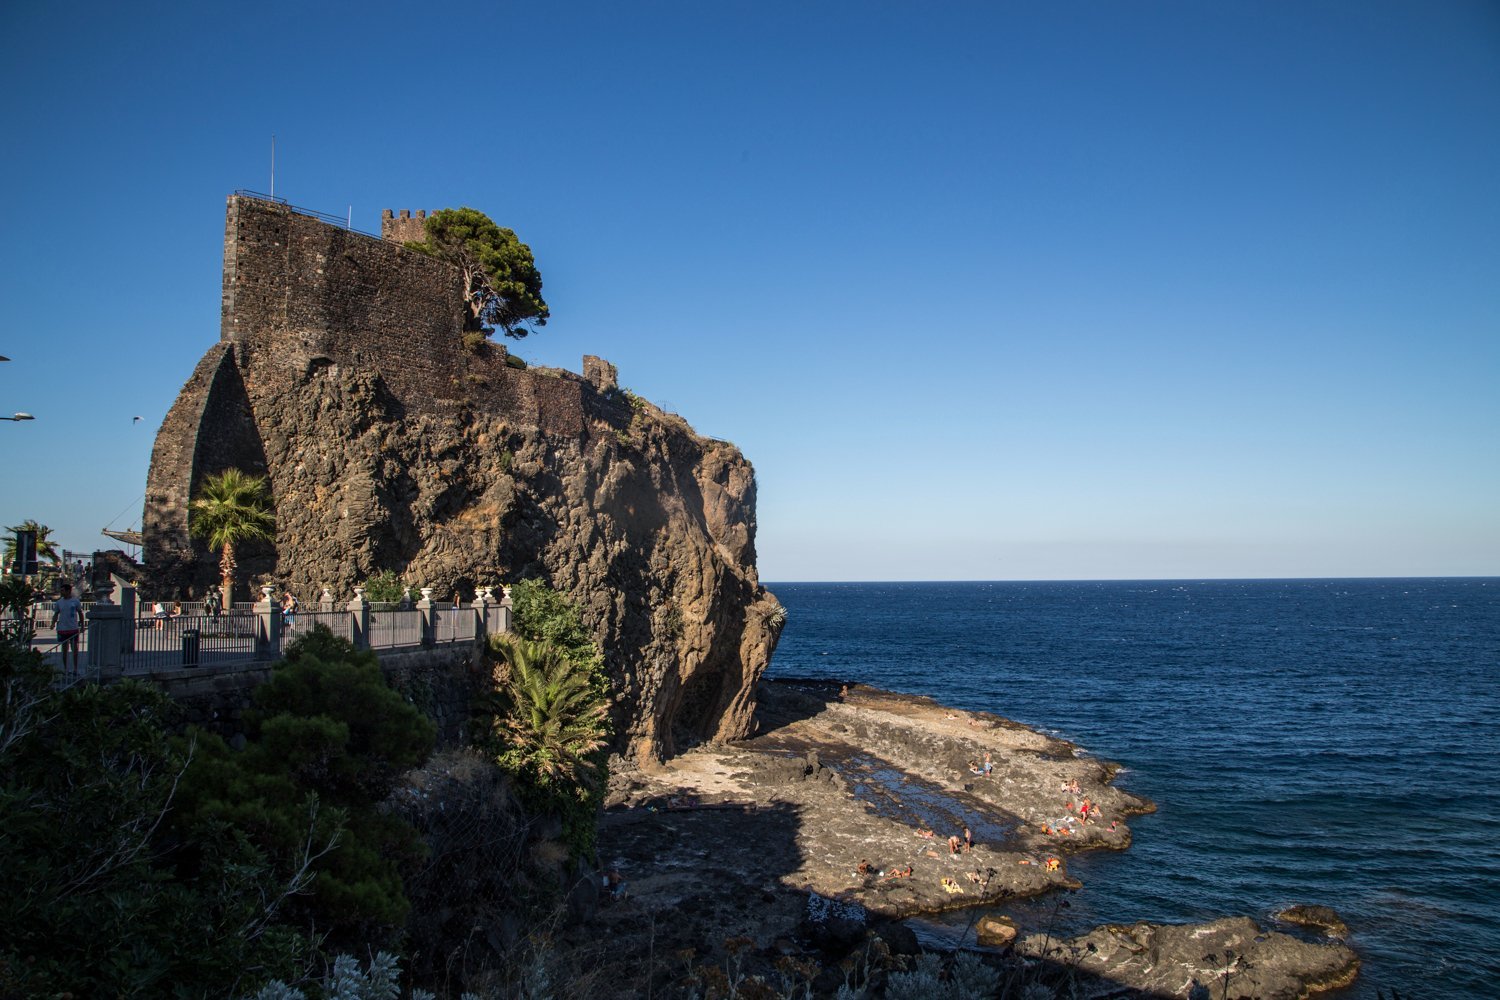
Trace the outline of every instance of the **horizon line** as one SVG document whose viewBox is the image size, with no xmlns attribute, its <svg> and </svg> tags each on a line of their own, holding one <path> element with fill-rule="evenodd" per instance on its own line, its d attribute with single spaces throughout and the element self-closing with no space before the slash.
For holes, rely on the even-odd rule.
<svg viewBox="0 0 1500 1000">
<path fill-rule="evenodd" d="M 955 579 L 799 579 L 761 580 L 762 586 L 789 584 L 881 584 L 1042 583 L 1206 583 L 1229 582 L 1330 582 L 1353 581 L 1500 581 L 1500 575 L 1456 575 L 1393 576 L 1296 576 L 1274 577 L 1163 577 L 1115 578 L 983 579 L 977 578 Z"/>
</svg>

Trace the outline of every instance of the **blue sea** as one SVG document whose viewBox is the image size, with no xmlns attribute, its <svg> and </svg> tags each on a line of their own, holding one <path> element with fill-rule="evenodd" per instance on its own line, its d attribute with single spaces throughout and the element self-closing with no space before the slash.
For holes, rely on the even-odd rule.
<svg viewBox="0 0 1500 1000">
<path fill-rule="evenodd" d="M 1075 742 L 1090 754 L 1123 764 L 1119 784 L 1156 802 L 1159 812 L 1131 820 L 1135 843 L 1127 852 L 1075 855 L 1069 870 L 1084 883 L 1064 913 L 1074 927 L 1124 921 L 1184 922 L 1245 913 L 1262 920 L 1294 902 L 1331 905 L 1345 918 L 1364 965 L 1357 985 L 1332 996 L 1375 1000 L 1377 989 L 1407 998 L 1500 996 L 1500 597 L 1500 578 L 1138 582 L 769 584 L 790 615 L 769 676 L 842 678 L 1004 716 Z"/>
</svg>

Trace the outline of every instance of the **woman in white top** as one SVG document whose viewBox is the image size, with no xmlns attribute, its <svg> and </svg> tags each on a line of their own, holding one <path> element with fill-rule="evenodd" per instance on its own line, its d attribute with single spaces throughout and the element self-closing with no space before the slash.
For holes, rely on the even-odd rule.
<svg viewBox="0 0 1500 1000">
<path fill-rule="evenodd" d="M 81 673 L 79 666 L 79 637 L 82 627 L 82 614 L 80 601 L 74 596 L 72 584 L 65 582 L 60 586 L 61 598 L 54 604 L 53 615 L 53 625 L 56 630 L 65 675 L 71 676 L 75 673 Z M 68 655 L 70 648 L 72 653 L 72 671 L 68 671 Z"/>
</svg>

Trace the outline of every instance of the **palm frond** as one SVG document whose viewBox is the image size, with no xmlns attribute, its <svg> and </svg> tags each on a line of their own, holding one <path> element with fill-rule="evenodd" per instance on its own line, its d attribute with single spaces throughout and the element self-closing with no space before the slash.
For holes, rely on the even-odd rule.
<svg viewBox="0 0 1500 1000">
<path fill-rule="evenodd" d="M 237 469 L 229 469 L 206 478 L 189 506 L 189 525 L 191 534 L 205 540 L 211 548 L 237 547 L 245 542 L 273 540 L 275 519 L 271 509 L 269 486 L 265 477 L 248 475 Z"/>
<path fill-rule="evenodd" d="M 587 664 L 579 664 L 553 643 L 510 638 L 495 645 L 507 668 L 500 709 L 495 718 L 496 734 L 520 753 L 545 777 L 591 784 L 595 770 L 588 758 L 607 744 L 607 702 L 596 686 Z"/>
</svg>

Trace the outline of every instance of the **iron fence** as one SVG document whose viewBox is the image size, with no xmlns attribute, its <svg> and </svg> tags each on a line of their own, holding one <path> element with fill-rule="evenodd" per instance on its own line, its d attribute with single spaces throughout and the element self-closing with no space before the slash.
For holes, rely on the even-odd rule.
<svg viewBox="0 0 1500 1000">
<path fill-rule="evenodd" d="M 372 610 L 369 615 L 369 646 L 375 649 L 422 645 L 422 629 L 421 612 L 414 610 L 393 610 L 376 612 Z"/>
<path fill-rule="evenodd" d="M 299 611 L 288 617 L 259 614 L 248 605 L 215 615 L 202 614 L 202 603 L 183 604 L 197 613 L 141 613 L 123 620 L 123 632 L 105 632 L 122 638 L 117 660 L 111 651 L 90 649 L 90 632 L 99 640 L 101 633 L 87 626 L 79 636 L 79 651 L 86 675 L 95 675 L 103 663 L 110 672 L 118 662 L 120 673 L 136 676 L 196 667 L 236 667 L 277 657 L 277 649 L 323 625 L 335 636 L 358 643 L 357 611 Z M 431 609 L 431 629 L 424 641 L 423 610 L 394 604 L 370 606 L 365 646 L 377 650 L 412 648 L 423 645 L 472 643 L 482 635 L 503 630 L 506 610 L 496 606 L 460 606 L 436 603 Z M 63 667 L 61 649 L 47 609 L 34 619 L 33 646 L 52 666 Z M 273 621 L 280 621 L 280 635 L 263 635 Z"/>
<path fill-rule="evenodd" d="M 123 673 L 135 674 L 195 667 L 226 665 L 255 659 L 258 622 L 256 615 L 232 612 L 217 616 L 185 615 L 163 619 L 152 616 L 136 618 L 121 661 Z"/>
<path fill-rule="evenodd" d="M 305 611 L 299 610 L 294 615 L 282 617 L 282 632 L 283 646 L 294 639 L 307 635 L 318 625 L 326 626 L 336 637 L 354 642 L 353 614 L 345 610 L 329 611 Z"/>
<path fill-rule="evenodd" d="M 486 635 L 494 635 L 505 630 L 505 621 L 504 616 L 507 610 L 497 605 L 489 605 L 484 610 L 484 626 Z"/>
<path fill-rule="evenodd" d="M 437 606 L 433 612 L 433 643 L 444 644 L 467 641 L 471 642 L 477 637 L 477 621 L 478 613 L 476 609 L 450 606 Z"/>
</svg>

